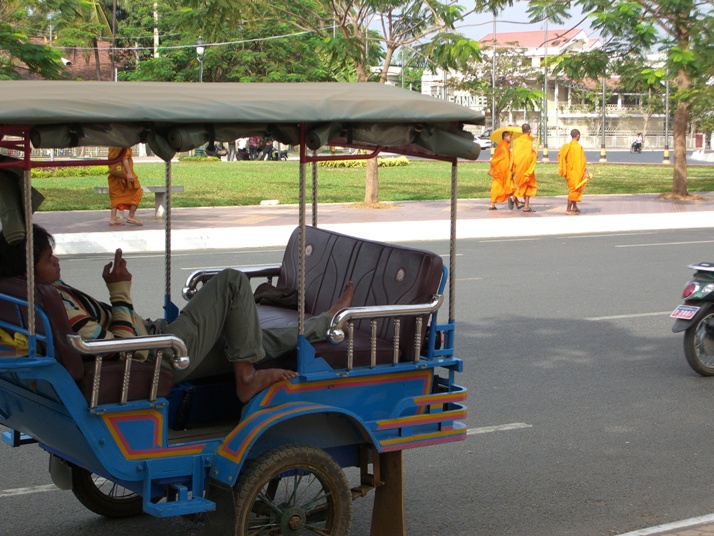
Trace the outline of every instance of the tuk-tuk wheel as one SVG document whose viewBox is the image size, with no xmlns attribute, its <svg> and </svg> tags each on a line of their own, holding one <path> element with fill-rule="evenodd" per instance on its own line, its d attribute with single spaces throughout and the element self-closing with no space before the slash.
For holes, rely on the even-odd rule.
<svg viewBox="0 0 714 536">
<path fill-rule="evenodd" d="M 73 466 L 72 471 L 72 490 L 77 499 L 87 508 L 97 514 L 110 518 L 121 518 L 139 515 L 143 513 L 143 501 L 142 497 L 133 492 L 83 468 Z"/>
<path fill-rule="evenodd" d="M 325 451 L 306 445 L 286 445 L 277 448 L 248 463 L 234 487 L 236 500 L 237 535 L 257 535 L 280 534 L 288 536 L 306 534 L 321 534 L 332 536 L 347 536 L 350 530 L 352 514 L 352 497 L 348 482 L 340 466 Z"/>
</svg>

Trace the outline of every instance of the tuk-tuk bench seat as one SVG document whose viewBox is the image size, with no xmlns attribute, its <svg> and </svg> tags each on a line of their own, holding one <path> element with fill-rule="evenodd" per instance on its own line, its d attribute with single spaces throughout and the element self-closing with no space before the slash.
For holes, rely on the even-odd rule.
<svg viewBox="0 0 714 536">
<path fill-rule="evenodd" d="M 438 291 L 443 274 L 443 262 L 440 256 L 428 251 L 362 239 L 308 225 L 306 229 L 306 258 L 305 311 L 307 317 L 327 311 L 342 293 L 346 283 L 351 280 L 356 287 L 352 306 L 399 305 L 428 303 Z M 298 287 L 298 228 L 288 241 L 275 286 L 293 288 Z M 370 364 L 371 348 L 371 328 L 370 319 L 355 321 L 353 366 L 366 366 Z M 393 359 L 394 324 L 390 317 L 377 321 L 377 364 L 391 363 Z M 262 327 L 278 327 L 297 322 L 297 311 L 269 305 L 257 305 Z M 416 325 L 416 317 L 402 317 L 401 321 L 399 351 L 401 361 L 413 361 Z M 345 368 L 347 364 L 346 342 L 337 345 L 324 341 L 313 344 L 317 355 L 323 358 L 334 368 Z M 424 320 L 421 335 L 422 341 L 428 325 Z"/>
<path fill-rule="evenodd" d="M 44 310 L 50 321 L 52 339 L 54 343 L 54 357 L 69 373 L 77 383 L 80 390 L 89 402 L 91 397 L 95 374 L 95 358 L 84 357 L 67 344 L 66 335 L 73 333 L 60 295 L 52 285 L 36 281 L 35 303 Z M 115 403 L 120 402 L 124 373 L 124 362 L 120 360 L 111 360 L 105 359 L 102 364 L 98 404 Z M 148 399 L 151 391 L 154 367 L 153 363 L 143 362 L 133 362 L 131 369 L 131 380 L 129 384 L 128 400 Z M 0 319 L 14 325 L 27 326 L 27 307 L 20 307 L 21 318 L 18 318 L 18 307 L 8 301 L 0 299 Z M 0 283 L 0 293 L 26 300 L 26 280 L 21 278 L 1 278 Z M 169 370 L 161 368 L 158 396 L 166 396 L 173 385 L 173 373 Z M 36 322 L 36 332 L 45 336 L 43 322 Z M 47 352 L 45 345 L 38 344 L 38 353 L 43 355 Z"/>
</svg>

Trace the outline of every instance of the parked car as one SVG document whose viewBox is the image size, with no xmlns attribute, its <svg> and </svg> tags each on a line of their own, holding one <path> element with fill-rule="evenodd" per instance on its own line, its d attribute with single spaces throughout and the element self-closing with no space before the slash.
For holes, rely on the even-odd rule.
<svg viewBox="0 0 714 536">
<path fill-rule="evenodd" d="M 491 133 L 491 129 L 489 129 L 484 131 L 479 135 L 474 138 L 474 142 L 478 144 L 482 150 L 487 149 L 491 149 L 492 143 L 489 137 Z"/>
</svg>

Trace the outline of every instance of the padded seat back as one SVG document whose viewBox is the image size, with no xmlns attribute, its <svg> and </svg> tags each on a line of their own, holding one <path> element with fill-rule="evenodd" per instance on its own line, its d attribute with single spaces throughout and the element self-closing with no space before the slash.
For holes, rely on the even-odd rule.
<svg viewBox="0 0 714 536">
<path fill-rule="evenodd" d="M 66 334 L 73 333 L 60 295 L 51 284 L 36 282 L 35 304 L 42 308 L 49 318 L 55 350 L 55 359 L 68 370 L 87 400 L 90 400 L 95 373 L 95 361 L 93 357 L 86 359 L 66 343 Z M 105 360 L 102 367 L 100 383 L 99 404 L 116 403 L 120 401 L 124 370 L 124 362 Z M 151 389 L 154 365 L 147 362 L 136 362 L 132 365 L 128 396 L 128 400 L 148 399 Z M 0 292 L 21 299 L 26 299 L 26 280 L 21 278 L 1 278 L 0 283 Z M 0 319 L 13 324 L 18 324 L 19 319 L 16 305 L 4 300 L 0 300 Z M 158 396 L 166 396 L 170 390 L 173 383 L 173 374 L 169 369 L 161 368 Z M 27 307 L 20 307 L 22 325 L 27 327 Z M 38 319 L 36 326 L 37 333 L 44 335 L 44 324 Z M 38 350 L 43 356 L 46 352 L 45 344 L 38 345 Z"/>
<path fill-rule="evenodd" d="M 52 285 L 36 281 L 35 290 L 35 304 L 43 309 L 50 321 L 51 330 L 55 351 L 54 358 L 67 369 L 74 380 L 79 381 L 84 375 L 83 361 L 81 355 L 69 346 L 66 341 L 66 334 L 71 332 L 71 330 L 64 305 L 58 292 Z M 15 277 L 0 279 L 0 292 L 26 301 L 27 297 L 26 287 L 28 283 L 24 278 Z M 0 299 L 0 319 L 16 325 L 21 321 L 23 326 L 27 327 L 27 307 L 20 307 L 20 318 L 18 318 L 18 307 L 14 304 Z M 36 323 L 36 333 L 43 335 L 47 335 L 44 331 L 44 326 L 37 316 Z M 44 354 L 46 349 L 44 344 L 38 344 L 38 352 Z"/>
<path fill-rule="evenodd" d="M 365 240 L 318 228 L 307 226 L 306 231 L 306 313 L 312 315 L 327 311 L 342 293 L 345 283 L 351 280 L 355 285 L 354 306 L 392 305 L 426 303 L 437 293 L 443 274 L 443 262 L 440 256 L 428 251 Z M 294 288 L 298 286 L 298 229 L 294 230 L 286 248 L 277 285 Z M 414 317 L 405 317 L 401 319 L 400 340 L 400 353 L 405 360 L 413 360 L 416 323 Z M 378 320 L 377 334 L 380 339 L 392 341 L 394 330 L 392 319 Z M 355 330 L 369 334 L 371 330 L 369 319 L 355 322 Z M 426 322 L 423 322 L 422 337 L 426 330 Z"/>
</svg>

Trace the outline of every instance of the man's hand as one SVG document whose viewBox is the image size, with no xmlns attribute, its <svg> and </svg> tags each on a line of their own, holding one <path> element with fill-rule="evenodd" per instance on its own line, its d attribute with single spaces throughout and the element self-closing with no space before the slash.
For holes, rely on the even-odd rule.
<svg viewBox="0 0 714 536">
<path fill-rule="evenodd" d="M 132 275 L 128 270 L 126 266 L 126 262 L 122 257 L 122 249 L 117 249 L 115 253 L 114 263 L 111 262 L 104 266 L 104 268 L 102 276 L 106 284 L 107 284 L 125 281 L 131 281 Z"/>
</svg>

